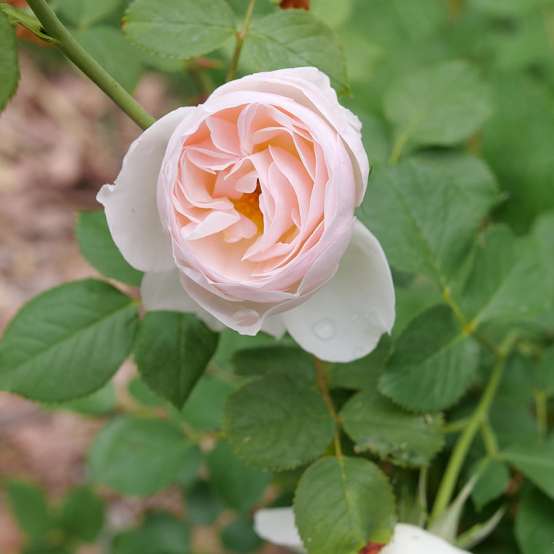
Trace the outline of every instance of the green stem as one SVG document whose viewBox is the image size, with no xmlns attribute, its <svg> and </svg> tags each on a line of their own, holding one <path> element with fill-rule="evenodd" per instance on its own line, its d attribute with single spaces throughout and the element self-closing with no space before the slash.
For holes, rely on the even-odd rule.
<svg viewBox="0 0 554 554">
<path fill-rule="evenodd" d="M 394 165 L 400 160 L 404 146 L 405 146 L 409 139 L 409 131 L 404 131 L 397 136 L 393 145 L 391 153 L 389 159 L 389 164 Z"/>
<path fill-rule="evenodd" d="M 340 460 L 343 458 L 343 454 L 340 439 L 340 421 L 330 394 L 324 365 L 322 361 L 315 357 L 316 378 L 317 384 L 324 401 L 331 416 L 335 422 L 334 444 L 336 457 Z"/>
<path fill-rule="evenodd" d="M 548 399 L 547 394 L 543 391 L 539 390 L 535 392 L 535 403 L 537 423 L 540 436 L 545 437 L 548 431 Z"/>
<path fill-rule="evenodd" d="M 491 458 L 495 458 L 498 454 L 499 451 L 497 439 L 487 417 L 481 424 L 481 434 L 487 453 Z"/>
<path fill-rule="evenodd" d="M 256 0 L 249 0 L 249 2 L 241 30 L 236 35 L 236 43 L 234 52 L 230 64 L 226 79 L 228 81 L 233 80 L 236 75 L 237 69 L 244 42 L 249 30 L 252 18 Z"/>
<path fill-rule="evenodd" d="M 67 58 L 95 83 L 138 125 L 144 130 L 155 122 L 154 118 L 146 112 L 126 90 L 81 46 L 61 22 L 45 0 L 28 0 L 29 5 L 37 18 L 50 37 L 54 38 Z"/>
<path fill-rule="evenodd" d="M 455 489 L 458 478 L 470 447 L 472 443 L 483 423 L 487 421 L 488 413 L 495 396 L 504 371 L 508 348 L 501 350 L 484 393 L 475 411 L 471 417 L 464 431 L 456 444 L 439 488 L 433 509 L 431 521 L 434 522 L 442 515 L 449 505 Z"/>
</svg>

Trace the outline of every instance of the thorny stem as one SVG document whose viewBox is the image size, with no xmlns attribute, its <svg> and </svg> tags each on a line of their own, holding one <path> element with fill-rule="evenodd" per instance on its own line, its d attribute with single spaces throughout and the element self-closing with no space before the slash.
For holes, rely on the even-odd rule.
<svg viewBox="0 0 554 554">
<path fill-rule="evenodd" d="M 327 381 L 327 378 L 323 362 L 317 358 L 315 358 L 316 378 L 317 384 L 321 394 L 329 412 L 335 423 L 334 444 L 336 456 L 339 460 L 343 458 L 343 454 L 340 439 L 340 421 L 332 399 L 330 393 Z"/>
<path fill-rule="evenodd" d="M 230 64 L 226 79 L 228 81 L 232 80 L 235 78 L 241 53 L 245 39 L 248 33 L 250 26 L 256 1 L 257 0 L 249 0 L 249 2 L 241 30 L 236 33 L 236 43 L 234 52 Z"/>
<path fill-rule="evenodd" d="M 37 18 L 48 35 L 54 39 L 67 58 L 95 83 L 139 126 L 144 130 L 155 122 L 154 118 L 146 112 L 128 92 L 81 46 L 61 22 L 45 0 L 28 0 L 29 5 Z"/>
<path fill-rule="evenodd" d="M 435 522 L 446 510 L 450 502 L 465 459 L 471 445 L 476 435 L 483 425 L 487 423 L 488 414 L 504 372 L 507 357 L 511 349 L 514 337 L 510 336 L 503 344 L 498 351 L 497 360 L 484 393 L 476 409 L 470 418 L 466 427 L 455 446 L 439 488 L 430 521 Z"/>
</svg>

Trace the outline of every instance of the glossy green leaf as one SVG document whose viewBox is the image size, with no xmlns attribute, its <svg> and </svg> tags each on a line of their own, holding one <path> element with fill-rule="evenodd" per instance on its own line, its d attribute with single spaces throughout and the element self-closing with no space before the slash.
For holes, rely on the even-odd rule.
<svg viewBox="0 0 554 554">
<path fill-rule="evenodd" d="M 381 242 L 391 264 L 398 270 L 425 274 L 442 287 L 449 286 L 474 240 L 480 223 L 499 198 L 494 176 L 483 162 L 468 156 L 444 155 L 440 156 L 411 159 L 394 166 L 376 168 L 358 216 Z"/>
<path fill-rule="evenodd" d="M 134 339 L 137 322 L 137 309 L 133 300 L 105 282 L 88 279 L 62 285 L 44 292 L 27 303 L 10 323 L 0 344 L 0 388 L 21 394 L 32 399 L 50 402 L 69 400 L 87 395 L 101 388 L 118 369 L 129 353 Z"/>
<path fill-rule="evenodd" d="M 387 118 L 395 125 L 397 138 L 422 145 L 452 145 L 468 138 L 481 127 L 491 114 L 492 110 L 489 89 L 480 77 L 478 70 L 465 62 L 454 61 L 441 64 L 401 76 L 388 90 L 384 99 L 384 107 Z"/>
<path fill-rule="evenodd" d="M 231 396 L 226 406 L 226 435 L 237 454 L 248 463 L 264 468 L 276 470 L 290 469 L 308 463 L 323 453 L 332 440 L 334 428 L 334 423 L 329 414 L 322 398 L 315 389 L 285 375 L 274 375 L 265 377 L 247 384 Z"/>
<path fill-rule="evenodd" d="M 75 36 L 80 43 L 103 67 L 111 75 L 126 89 L 131 92 L 136 88 L 143 69 L 140 51 L 127 41 L 119 29 L 106 26 L 96 26 L 75 32 Z M 89 261 L 98 260 L 98 267 L 113 268 L 114 271 L 123 272 L 121 260 L 117 263 L 115 253 L 108 252 L 111 236 L 107 237 L 100 235 L 89 245 L 89 249 L 103 249 L 95 257 L 93 251 L 91 258 L 84 254 Z M 88 221 L 89 225 L 95 223 L 99 226 L 103 223 L 100 221 L 94 222 Z M 133 269 L 135 274 L 140 273 Z M 135 281 L 130 284 L 137 284 Z M 96 263 L 92 264 L 97 267 Z"/>
<path fill-rule="evenodd" d="M 134 286 L 139 286 L 142 278 L 142 273 L 134 269 L 126 262 L 113 240 L 107 224 L 106 216 L 103 210 L 80 212 L 77 221 L 75 231 L 81 253 L 89 263 L 103 275 Z"/>
<path fill-rule="evenodd" d="M 3 109 L 16 90 L 19 78 L 19 70 L 16 46 L 16 40 L 15 31 L 7 17 L 1 10 L 0 13 L 0 110 Z"/>
<path fill-rule="evenodd" d="M 34 485 L 20 481 L 11 481 L 7 483 L 6 491 L 8 504 L 15 520 L 22 531 L 33 540 L 43 539 L 52 527 L 53 523 L 44 492 L 39 488 Z"/>
<path fill-rule="evenodd" d="M 347 433 L 355 443 L 355 452 L 369 451 L 385 459 L 389 459 L 398 465 L 418 466 L 427 465 L 443 446 L 444 438 L 442 431 L 442 417 L 435 415 L 416 415 L 403 411 L 386 398 L 382 397 L 376 390 L 368 390 L 357 394 L 349 400 L 340 412 L 341 420 Z"/>
<path fill-rule="evenodd" d="M 90 416 L 98 416 L 110 413 L 115 410 L 117 403 L 116 391 L 112 382 L 108 382 L 105 386 L 89 395 L 79 399 L 61 404 L 50 405 L 50 409 L 64 409 L 76 412 L 83 415 Z"/>
<path fill-rule="evenodd" d="M 370 461 L 360 458 L 324 458 L 310 467 L 301 478 L 295 497 L 294 508 L 297 526 L 305 546 L 310 554 L 320 554 L 357 553 L 370 542 L 385 543 L 390 540 L 395 522 L 394 501 L 392 490 L 384 474 Z"/>
<path fill-rule="evenodd" d="M 554 501 L 545 496 L 535 489 L 526 490 L 518 507 L 515 529 L 517 540 L 522 554 L 549 554 L 552 550 L 554 531 L 554 519 L 552 515 L 554 512 Z"/>
<path fill-rule="evenodd" d="M 480 511 L 485 505 L 501 496 L 506 490 L 509 484 L 510 478 L 510 473 L 506 464 L 496 460 L 488 460 L 485 468 L 475 485 L 471 493 L 473 501 Z"/>
<path fill-rule="evenodd" d="M 479 347 L 472 338 L 462 333 L 450 309 L 445 306 L 435 306 L 416 318 L 400 336 L 379 384 L 379 390 L 385 395 L 404 408 L 418 412 L 432 412 L 441 410 L 451 406 L 460 399 L 474 379 L 479 364 Z"/>
<path fill-rule="evenodd" d="M 134 0 L 129 7 L 124 18 L 124 30 L 129 38 L 143 47 L 160 55 L 183 59 L 206 54 L 222 46 L 235 33 L 235 16 L 225 0 L 205 0 L 201 2 L 194 0 Z"/>
<path fill-rule="evenodd" d="M 236 456 L 228 445 L 224 442 L 220 442 L 217 446 L 207 457 L 207 465 L 213 485 L 216 491 L 228 507 L 244 513 L 260 501 L 271 478 L 270 474 L 245 465 Z"/>
<path fill-rule="evenodd" d="M 301 10 L 283 10 L 254 21 L 244 46 L 241 61 L 250 71 L 266 71 L 294 67 L 314 66 L 327 73 L 340 92 L 345 92 L 349 88 L 344 54 L 335 34 L 330 28 L 307 11 Z"/>
<path fill-rule="evenodd" d="M 144 419 L 126 416 L 114 420 L 104 427 L 96 437 L 89 454 L 88 461 L 92 479 L 96 482 L 104 484 L 123 494 L 142 496 L 147 496 L 165 488 L 176 480 L 190 445 L 179 429 L 167 421 Z M 130 464 L 129 455 L 133 456 Z"/>
<path fill-rule="evenodd" d="M 198 380 L 204 372 L 217 347 L 218 335 L 212 331 L 193 314 L 160 311 L 147 313 L 141 325 L 134 351 L 139 371 L 146 384 L 162 397 L 168 400 L 178 409 L 182 408 Z"/>
</svg>

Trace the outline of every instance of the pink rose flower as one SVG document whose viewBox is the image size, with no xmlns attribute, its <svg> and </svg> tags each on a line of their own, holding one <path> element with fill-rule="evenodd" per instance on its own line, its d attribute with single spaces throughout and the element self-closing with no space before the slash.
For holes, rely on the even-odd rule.
<svg viewBox="0 0 554 554">
<path fill-rule="evenodd" d="M 104 185 L 97 196 L 104 206 L 113 239 L 130 265 L 146 273 L 141 288 L 145 308 L 195 312 L 213 328 L 221 324 L 249 336 L 263 330 L 277 336 L 287 331 L 306 350 L 325 360 L 345 362 L 367 355 L 376 345 L 381 335 L 391 329 L 394 319 L 394 291 L 389 267 L 379 242 L 353 215 L 363 198 L 369 171 L 368 159 L 362 144 L 360 120 L 340 105 L 326 75 L 314 68 L 307 67 L 256 74 L 222 85 L 201 106 L 181 108 L 169 113 L 144 132 L 130 147 L 115 185 Z"/>
</svg>

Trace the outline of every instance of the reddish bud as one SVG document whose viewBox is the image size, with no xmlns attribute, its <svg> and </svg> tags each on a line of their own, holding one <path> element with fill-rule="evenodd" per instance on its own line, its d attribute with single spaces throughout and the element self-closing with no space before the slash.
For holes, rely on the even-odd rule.
<svg viewBox="0 0 554 554">
<path fill-rule="evenodd" d="M 310 0 L 280 0 L 280 7 L 283 9 L 301 9 L 310 10 Z"/>
<path fill-rule="evenodd" d="M 379 554 L 384 547 L 385 546 L 384 544 L 370 543 L 359 552 L 359 554 Z"/>
</svg>

